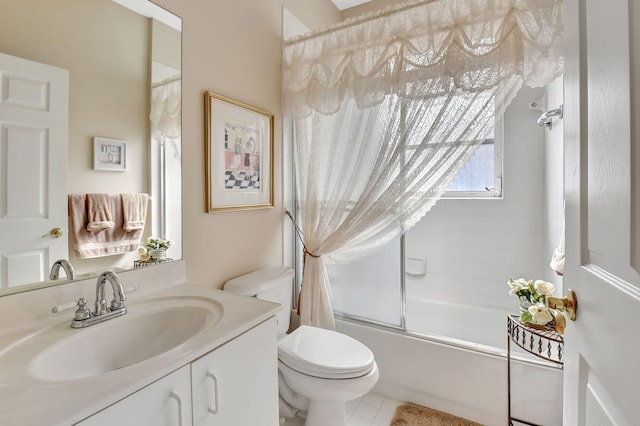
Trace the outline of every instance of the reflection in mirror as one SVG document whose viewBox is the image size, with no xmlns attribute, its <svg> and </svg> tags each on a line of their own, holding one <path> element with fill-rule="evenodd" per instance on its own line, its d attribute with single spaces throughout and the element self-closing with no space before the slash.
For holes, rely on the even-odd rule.
<svg viewBox="0 0 640 426">
<path fill-rule="evenodd" d="M 146 0 L 4 0 L 0 22 L 0 295 L 66 282 L 66 274 L 58 274 L 59 280 L 48 280 L 52 266 L 58 259 L 68 259 L 74 267 L 76 280 L 94 276 L 107 269 L 128 270 L 140 259 L 136 242 L 124 253 L 91 257 L 76 256 L 69 220 L 68 195 L 109 194 L 115 199 L 121 194 L 147 193 L 150 199 L 140 238 L 141 245 L 148 236 L 171 239 L 174 243 L 167 253 L 169 259 L 181 259 L 181 19 Z M 94 137 L 124 142 L 115 144 L 122 153 L 114 170 L 104 167 L 94 167 Z M 119 209 L 112 215 L 122 217 Z"/>
</svg>

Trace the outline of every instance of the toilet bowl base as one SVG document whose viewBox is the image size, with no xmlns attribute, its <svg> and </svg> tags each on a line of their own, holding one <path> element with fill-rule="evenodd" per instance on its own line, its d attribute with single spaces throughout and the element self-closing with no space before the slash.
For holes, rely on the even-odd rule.
<svg viewBox="0 0 640 426">
<path fill-rule="evenodd" d="M 308 376 L 292 369 L 279 360 L 279 387 L 280 395 L 289 405 L 306 413 L 306 419 L 305 426 L 345 426 L 346 422 L 345 407 L 345 402 L 361 397 L 373 389 L 379 377 L 379 372 L 375 361 L 371 371 L 364 376 L 348 379 L 327 379 Z"/>
<path fill-rule="evenodd" d="M 310 402 L 306 417 L 305 426 L 346 426 L 345 404 L 344 401 L 326 401 L 316 400 Z"/>
</svg>

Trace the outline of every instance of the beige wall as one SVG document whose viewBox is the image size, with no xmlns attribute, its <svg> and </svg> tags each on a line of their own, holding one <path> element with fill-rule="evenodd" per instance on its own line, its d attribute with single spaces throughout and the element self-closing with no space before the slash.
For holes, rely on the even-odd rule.
<svg viewBox="0 0 640 426">
<path fill-rule="evenodd" d="M 282 146 L 281 103 L 282 9 L 283 5 L 296 14 L 305 12 L 306 18 L 300 17 L 312 29 L 338 20 L 339 14 L 332 4 L 324 0 L 236 0 L 232 1 L 192 0 L 157 0 L 156 3 L 183 18 L 183 192 L 184 254 L 189 282 L 199 285 L 220 288 L 227 279 L 267 265 L 281 264 L 283 260 Z M 214 213 L 205 213 L 204 132 L 204 92 L 209 90 L 275 114 L 275 207 L 270 209 Z"/>
<path fill-rule="evenodd" d="M 181 33 L 177 30 L 155 19 L 150 19 L 151 31 L 151 60 L 162 64 L 177 70 L 181 69 L 181 47 L 182 42 Z"/>
<path fill-rule="evenodd" d="M 282 221 L 282 144 L 280 83 L 281 70 L 282 9 L 284 5 L 311 28 L 323 27 L 339 21 L 340 13 L 329 0 L 192 0 L 156 0 L 157 4 L 183 18 L 183 167 L 184 257 L 187 261 L 189 280 L 200 285 L 219 287 L 229 278 L 265 265 L 283 263 Z M 70 98 L 69 192 L 133 192 L 149 190 L 147 157 L 148 127 L 141 129 L 138 123 L 146 120 L 149 70 L 147 62 L 150 24 L 143 20 L 143 26 L 134 28 L 133 23 L 143 18 L 131 13 L 125 17 L 110 0 L 3 0 L 0 18 L 0 51 L 69 69 L 71 77 Z M 275 113 L 275 207 L 271 209 L 205 214 L 204 187 L 204 137 L 203 92 L 210 90 Z M 123 173 L 92 171 L 92 136 L 102 136 L 126 140 L 129 168 Z M 114 266 L 112 256 L 91 261 L 109 261 L 109 266 L 130 267 L 131 259 Z M 62 61 L 59 57 L 80 54 L 82 58 Z M 106 75 L 118 75 L 118 81 L 112 85 Z M 128 97 L 125 104 L 114 95 L 123 93 Z M 75 259 L 76 271 L 88 269 L 81 265 Z M 118 25 L 106 24 L 97 18 L 105 18 Z M 103 108 L 118 105 L 114 112 Z M 70 7 L 75 13 L 62 12 Z M 55 38 L 46 31 L 54 31 Z"/>
<path fill-rule="evenodd" d="M 283 0 L 283 6 L 286 8 L 309 28 L 315 30 L 330 26 L 342 20 L 340 11 L 336 8 L 330 0 Z"/>
</svg>

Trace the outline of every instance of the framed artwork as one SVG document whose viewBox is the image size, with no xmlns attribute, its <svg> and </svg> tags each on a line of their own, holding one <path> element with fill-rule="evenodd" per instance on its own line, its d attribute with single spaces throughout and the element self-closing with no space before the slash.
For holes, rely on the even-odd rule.
<svg viewBox="0 0 640 426">
<path fill-rule="evenodd" d="M 103 138 L 101 137 L 93 137 L 94 147 L 94 161 L 93 170 L 112 171 L 122 171 L 126 170 L 126 142 L 121 140 Z"/>
<path fill-rule="evenodd" d="M 205 92 L 205 127 L 206 189 L 206 208 L 207 212 L 268 208 L 273 206 L 273 151 L 274 115 L 268 112 L 233 100 L 211 92 Z"/>
</svg>

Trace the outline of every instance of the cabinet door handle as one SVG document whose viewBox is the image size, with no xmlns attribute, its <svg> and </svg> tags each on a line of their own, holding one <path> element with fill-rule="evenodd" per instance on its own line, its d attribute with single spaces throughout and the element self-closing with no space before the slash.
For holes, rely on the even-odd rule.
<svg viewBox="0 0 640 426">
<path fill-rule="evenodd" d="M 212 414 L 217 414 L 219 410 L 218 395 L 218 380 L 215 374 L 214 374 L 210 371 L 208 371 L 206 375 L 208 377 L 212 379 L 213 383 L 214 390 L 214 394 L 212 402 L 212 406 L 208 407 L 208 412 Z"/>
<path fill-rule="evenodd" d="M 175 392 L 171 392 L 169 396 L 177 401 L 178 407 L 178 418 L 179 416 L 178 426 L 183 426 L 183 405 L 181 397 L 176 393 Z"/>
</svg>

